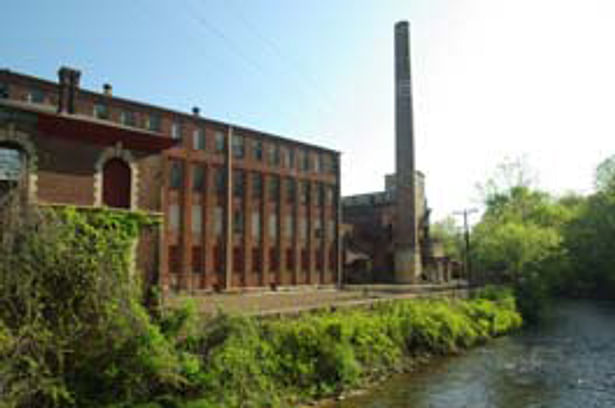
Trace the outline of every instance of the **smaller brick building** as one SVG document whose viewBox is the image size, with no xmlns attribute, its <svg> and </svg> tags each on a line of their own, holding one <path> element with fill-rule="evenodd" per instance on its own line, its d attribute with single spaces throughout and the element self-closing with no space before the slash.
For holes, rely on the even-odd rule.
<svg viewBox="0 0 615 408">
<path fill-rule="evenodd" d="M 101 93 L 80 89 L 80 71 L 62 67 L 57 83 L 0 69 L 0 194 L 21 185 L 31 201 L 43 205 L 67 204 L 90 207 L 105 206 L 127 210 L 140 210 L 160 215 L 165 221 L 158 237 L 144 237 L 139 244 L 139 266 L 150 279 L 160 283 L 164 290 L 193 291 L 307 285 L 336 285 L 340 278 L 339 207 L 339 153 L 332 150 L 205 118 L 195 108 L 190 115 L 113 96 L 111 86 L 106 85 Z"/>
</svg>

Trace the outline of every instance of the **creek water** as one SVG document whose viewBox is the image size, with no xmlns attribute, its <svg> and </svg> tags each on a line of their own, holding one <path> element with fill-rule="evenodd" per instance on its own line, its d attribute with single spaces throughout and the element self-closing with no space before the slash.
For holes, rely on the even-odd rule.
<svg viewBox="0 0 615 408">
<path fill-rule="evenodd" d="M 525 329 L 515 334 L 497 339 L 484 346 L 473 349 L 459 356 L 437 359 L 412 373 L 394 377 L 366 394 L 335 403 L 332 407 L 345 408 L 420 408 L 489 407 L 513 408 L 530 407 L 557 407 L 574 408 L 615 407 L 615 302 L 568 301 L 554 305 L 545 322 L 538 327 Z"/>
</svg>

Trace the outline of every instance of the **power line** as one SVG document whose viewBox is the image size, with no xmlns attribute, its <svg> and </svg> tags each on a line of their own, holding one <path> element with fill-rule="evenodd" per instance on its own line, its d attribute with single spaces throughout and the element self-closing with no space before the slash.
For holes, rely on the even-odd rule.
<svg viewBox="0 0 615 408">
<path fill-rule="evenodd" d="M 312 86 L 311 91 L 318 90 L 328 103 L 332 103 L 333 100 L 327 92 L 321 88 L 319 83 L 311 76 L 306 73 L 301 67 L 301 64 L 291 58 L 287 57 L 278 44 L 261 32 L 245 15 L 235 3 L 234 0 L 230 0 L 226 4 L 230 5 L 240 21 L 250 30 L 254 32 L 258 38 L 270 48 L 277 56 L 280 60 L 290 67 L 292 72 L 300 76 L 302 80 L 308 83 Z"/>
<path fill-rule="evenodd" d="M 244 61 L 257 72 L 267 78 L 267 72 L 263 66 L 255 60 L 243 52 L 240 47 L 227 36 L 223 31 L 218 28 L 196 10 L 190 6 L 189 13 L 190 17 L 208 31 L 217 37 L 228 46 L 230 50 L 234 52 L 238 57 Z M 285 109 L 286 113 L 293 117 L 297 121 L 301 120 L 293 110 Z M 284 105 L 278 105 L 279 109 Z"/>
<path fill-rule="evenodd" d="M 237 56 L 250 64 L 255 69 L 261 73 L 265 72 L 258 64 L 251 60 L 244 54 L 239 49 L 225 34 L 202 17 L 200 17 L 195 13 L 190 13 L 190 15 L 198 24 L 206 29 L 209 33 L 213 34 L 227 44 L 234 51 Z M 205 56 L 206 60 L 211 60 L 215 57 L 203 52 L 204 51 L 202 46 L 200 46 L 201 42 L 189 41 L 184 42 L 191 45 L 200 55 Z M 149 4 L 144 4 L 140 9 L 145 9 L 156 23 L 160 21 L 158 16 L 154 15 Z M 242 76 L 234 73 L 235 78 L 239 79 L 246 87 L 255 82 L 250 83 Z M 296 120 L 300 119 L 296 115 L 296 113 L 281 106 L 278 108 L 285 110 L 287 115 L 291 116 Z M 234 111 L 234 115 L 227 111 L 227 117 L 238 116 L 236 115 L 243 116 L 242 114 Z M 206 68 L 213 72 L 211 68 L 212 64 L 204 64 Z M 233 70 L 227 69 L 223 72 L 227 73 Z M 141 0 L 133 0 L 138 4 Z M 171 13 L 177 16 L 180 15 L 177 13 Z M 176 35 L 178 33 L 174 32 L 172 33 Z"/>
</svg>

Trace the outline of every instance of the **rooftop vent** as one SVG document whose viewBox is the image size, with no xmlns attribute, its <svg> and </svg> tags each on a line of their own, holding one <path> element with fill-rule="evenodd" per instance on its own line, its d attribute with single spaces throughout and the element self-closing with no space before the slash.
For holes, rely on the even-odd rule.
<svg viewBox="0 0 615 408">
<path fill-rule="evenodd" d="M 103 92 L 105 96 L 112 96 L 112 85 L 108 83 L 104 83 L 106 84 L 103 84 Z"/>
</svg>

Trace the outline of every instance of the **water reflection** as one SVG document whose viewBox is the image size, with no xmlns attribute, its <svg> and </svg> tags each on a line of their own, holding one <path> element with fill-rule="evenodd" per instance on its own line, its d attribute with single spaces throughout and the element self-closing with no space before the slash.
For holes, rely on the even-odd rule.
<svg viewBox="0 0 615 408">
<path fill-rule="evenodd" d="M 475 349 L 461 356 L 443 359 L 428 365 L 415 373 L 394 378 L 369 394 L 337 403 L 335 407 L 344 408 L 366 407 L 371 408 L 390 408 L 413 407 L 420 408 L 493 407 L 511 408 L 522 407 L 615 407 L 615 303 L 576 301 L 558 304 L 553 310 L 548 321 L 539 328 L 525 330 L 516 335 L 496 340 L 484 347 Z"/>
</svg>

